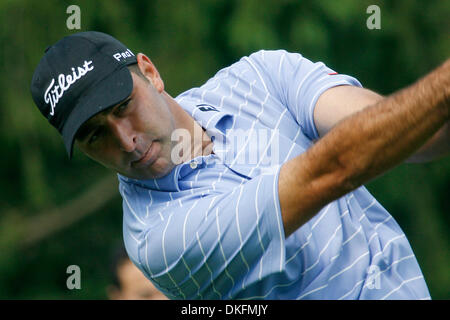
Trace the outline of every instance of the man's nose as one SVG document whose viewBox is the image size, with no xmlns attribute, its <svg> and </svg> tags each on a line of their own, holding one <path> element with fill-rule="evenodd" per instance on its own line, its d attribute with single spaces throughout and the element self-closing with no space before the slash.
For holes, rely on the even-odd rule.
<svg viewBox="0 0 450 320">
<path fill-rule="evenodd" d="M 130 123 L 123 119 L 111 119 L 109 122 L 112 132 L 119 146 L 120 150 L 127 152 L 133 152 L 136 147 L 137 137 Z"/>
</svg>

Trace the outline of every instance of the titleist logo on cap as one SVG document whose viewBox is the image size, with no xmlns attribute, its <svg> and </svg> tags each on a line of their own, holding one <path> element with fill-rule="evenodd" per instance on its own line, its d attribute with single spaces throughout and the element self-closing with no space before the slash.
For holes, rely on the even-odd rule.
<svg viewBox="0 0 450 320">
<path fill-rule="evenodd" d="M 53 116 L 54 114 L 55 108 L 59 100 L 70 87 L 74 83 L 89 72 L 95 68 L 92 64 L 92 61 L 84 61 L 84 64 L 76 69 L 73 66 L 71 69 L 73 74 L 66 74 L 68 75 L 60 74 L 58 76 L 58 82 L 56 85 L 54 77 L 45 92 L 44 97 L 45 103 L 50 104 L 51 108 L 50 115 Z"/>
</svg>

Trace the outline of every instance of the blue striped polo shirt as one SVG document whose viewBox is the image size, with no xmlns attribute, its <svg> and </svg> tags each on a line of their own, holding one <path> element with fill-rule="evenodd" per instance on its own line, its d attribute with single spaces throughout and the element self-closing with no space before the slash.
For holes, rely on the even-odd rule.
<svg viewBox="0 0 450 320">
<path fill-rule="evenodd" d="M 320 62 L 314 63 L 298 54 L 280 50 L 256 52 L 221 70 L 201 87 L 191 89 L 176 97 L 176 101 L 204 128 L 213 141 L 213 153 L 195 158 L 178 165 L 167 175 L 159 179 L 141 180 L 132 179 L 119 175 L 119 187 L 123 200 L 123 233 L 126 249 L 132 261 L 156 287 L 171 299 L 431 299 L 424 278 L 407 238 L 393 218 L 363 186 L 326 205 L 312 219 L 285 239 L 277 187 L 280 168 L 282 164 L 307 150 L 319 137 L 313 121 L 314 106 L 320 94 L 329 88 L 341 85 L 362 86 L 355 78 L 337 73 Z"/>
</svg>

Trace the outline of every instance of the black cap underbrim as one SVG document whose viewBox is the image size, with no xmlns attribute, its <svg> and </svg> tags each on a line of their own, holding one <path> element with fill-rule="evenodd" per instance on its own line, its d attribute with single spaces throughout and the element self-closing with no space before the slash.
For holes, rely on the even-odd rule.
<svg viewBox="0 0 450 320">
<path fill-rule="evenodd" d="M 78 103 L 69 116 L 62 130 L 62 135 L 69 158 L 71 158 L 73 149 L 74 140 L 78 130 L 87 120 L 106 109 L 111 107 L 123 101 L 128 97 L 129 97 L 133 89 L 133 82 L 131 74 L 128 68 L 124 66 L 97 83 L 96 85 L 89 89 L 89 91 Z"/>
</svg>

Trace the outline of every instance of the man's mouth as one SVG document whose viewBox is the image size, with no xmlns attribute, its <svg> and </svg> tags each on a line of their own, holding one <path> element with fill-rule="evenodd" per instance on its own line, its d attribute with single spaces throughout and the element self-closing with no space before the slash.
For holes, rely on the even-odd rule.
<svg viewBox="0 0 450 320">
<path fill-rule="evenodd" d="M 136 168 L 142 168 L 146 166 L 150 165 L 156 160 L 158 151 L 158 145 L 157 145 L 154 140 L 150 145 L 146 152 L 140 158 L 136 160 L 131 162 L 131 165 Z"/>
</svg>

